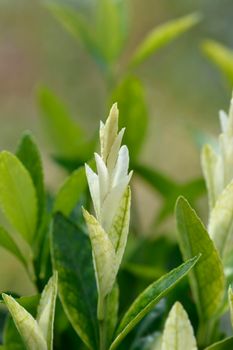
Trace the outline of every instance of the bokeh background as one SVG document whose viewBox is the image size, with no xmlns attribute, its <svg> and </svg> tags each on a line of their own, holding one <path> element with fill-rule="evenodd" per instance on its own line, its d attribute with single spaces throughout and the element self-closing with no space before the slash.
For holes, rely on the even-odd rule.
<svg viewBox="0 0 233 350">
<path fill-rule="evenodd" d="M 219 133 L 218 113 L 219 109 L 228 109 L 231 92 L 230 85 L 204 55 L 201 49 L 202 41 L 207 38 L 217 40 L 229 47 L 233 47 L 232 21 L 233 11 L 233 2 L 229 0 L 204 0 L 200 1 L 180 0 L 173 1 L 163 0 L 129 0 L 129 11 L 130 33 L 125 49 L 119 63 L 123 66 L 138 44 L 152 28 L 168 20 L 197 11 L 203 15 L 200 23 L 149 58 L 137 69 L 136 74 L 144 84 L 146 100 L 149 111 L 149 125 L 146 142 L 140 155 L 141 160 L 179 181 L 185 181 L 201 175 L 200 152 L 196 135 L 198 131 L 215 136 Z M 40 121 L 37 98 L 37 90 L 40 85 L 45 85 L 50 88 L 67 103 L 74 117 L 92 135 L 98 127 L 100 119 L 106 119 L 106 101 L 108 93 L 101 70 L 96 65 L 88 53 L 68 34 L 40 1 L 20 0 L 1 0 L 0 7 L 0 148 L 14 151 L 22 132 L 28 129 L 33 132 L 42 151 L 46 182 L 49 188 L 54 192 L 66 173 L 51 160 L 50 155 L 53 151 L 52 143 L 46 137 Z M 30 294 L 33 289 L 20 265 L 5 251 L 0 249 L 1 260 L 0 269 L 0 290 L 13 290 L 20 294 Z M 143 226 L 146 231 L 158 203 L 148 187 L 138 181 L 136 196 L 140 199 L 139 215 L 143 218 Z M 73 0 L 69 2 L 88 16 L 88 10 L 95 0 Z"/>
</svg>

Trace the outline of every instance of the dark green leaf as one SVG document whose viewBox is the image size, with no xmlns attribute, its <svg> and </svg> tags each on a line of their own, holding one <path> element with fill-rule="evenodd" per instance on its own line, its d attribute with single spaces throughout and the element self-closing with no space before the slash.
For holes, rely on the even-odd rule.
<svg viewBox="0 0 233 350">
<path fill-rule="evenodd" d="M 229 350 L 233 348 L 233 337 L 228 337 L 230 338 L 227 338 L 218 342 L 213 344 L 205 349 L 206 350 Z"/>
<path fill-rule="evenodd" d="M 58 271 L 58 285 L 59 295 L 65 312 L 73 327 L 87 346 L 93 349 L 97 349 L 98 339 L 98 325 L 96 312 L 97 308 L 97 293 L 90 241 L 88 236 L 82 232 L 80 228 L 76 226 L 69 221 L 61 214 L 56 214 L 54 220 L 52 235 L 52 243 L 51 247 L 52 253 L 52 258 L 54 269 Z"/>
<path fill-rule="evenodd" d="M 44 185 L 43 170 L 41 158 L 39 150 L 31 134 L 28 132 L 23 135 L 16 153 L 17 156 L 23 164 L 30 174 L 36 190 L 38 202 L 38 224 L 40 224 L 41 216 L 42 218 L 45 202 L 45 196 Z"/>
<path fill-rule="evenodd" d="M 196 303 L 200 319 L 207 320 L 214 316 L 219 310 L 223 300 L 225 283 L 223 268 L 223 266 L 218 253 L 209 235 L 201 221 L 185 199 L 181 197 L 177 200 L 176 211 L 176 215 L 180 248 L 184 259 L 187 259 L 196 254 L 202 253 L 199 263 L 194 267 L 189 276 L 192 290 Z"/>
<path fill-rule="evenodd" d="M 116 332 L 115 339 L 112 344 L 110 348 L 111 350 L 117 347 L 117 346 L 122 340 L 149 311 L 151 311 L 155 304 L 156 304 L 188 273 L 195 265 L 199 257 L 194 257 L 178 267 L 174 269 L 153 283 L 136 298 L 136 299 L 125 314 L 118 327 Z"/>
</svg>

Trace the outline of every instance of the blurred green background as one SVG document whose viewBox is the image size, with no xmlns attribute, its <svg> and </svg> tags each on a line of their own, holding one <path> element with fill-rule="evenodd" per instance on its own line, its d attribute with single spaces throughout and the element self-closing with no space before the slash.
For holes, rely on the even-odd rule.
<svg viewBox="0 0 233 350">
<path fill-rule="evenodd" d="M 141 160 L 179 181 L 189 180 L 201 174 L 200 163 L 200 150 L 194 137 L 195 131 L 199 130 L 206 133 L 215 135 L 219 132 L 218 113 L 219 109 L 228 110 L 229 101 L 231 94 L 231 86 L 203 54 L 200 49 L 202 41 L 207 38 L 216 40 L 229 47 L 233 47 L 232 21 L 233 5 L 232 0 L 207 0 L 201 1 L 179 0 L 175 1 L 161 0 L 129 0 L 129 12 L 130 34 L 126 44 L 126 49 L 120 59 L 119 67 L 123 66 L 137 45 L 153 27 L 172 19 L 197 11 L 203 15 L 201 22 L 141 64 L 136 70 L 136 74 L 143 83 L 149 114 L 149 125 L 146 142 L 140 154 Z M 62 27 L 40 1 L 20 0 L 1 0 L 0 5 L 0 106 L 0 148 L 14 151 L 19 138 L 25 129 L 29 129 L 33 132 L 42 151 L 45 168 L 46 183 L 51 190 L 55 190 L 64 177 L 64 172 L 48 157 L 53 151 L 52 144 L 45 135 L 40 123 L 38 105 L 36 97 L 38 86 L 46 85 L 67 103 L 73 115 L 91 136 L 98 127 L 100 119 L 104 120 L 107 116 L 106 103 L 108 92 L 102 74 L 88 53 Z M 32 288 L 22 268 L 13 257 L 1 249 L 0 290 L 13 290 L 18 293 L 29 294 Z M 136 178 L 137 184 L 135 197 L 140 199 L 139 213 L 145 233 L 147 231 L 159 201 L 145 184 Z M 94 0 L 70 0 L 69 3 L 88 16 Z"/>
</svg>

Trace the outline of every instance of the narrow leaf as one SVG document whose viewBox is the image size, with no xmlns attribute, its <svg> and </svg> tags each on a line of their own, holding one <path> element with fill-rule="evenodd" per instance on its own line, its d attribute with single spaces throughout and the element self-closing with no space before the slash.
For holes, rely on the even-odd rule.
<svg viewBox="0 0 233 350">
<path fill-rule="evenodd" d="M 201 155 L 201 159 L 202 167 L 207 187 L 209 200 L 209 206 L 211 210 L 215 204 L 217 195 L 216 191 L 216 187 L 215 183 L 216 179 L 214 178 L 215 170 L 217 159 L 217 157 L 211 146 L 207 144 L 203 147 Z"/>
<path fill-rule="evenodd" d="M 55 312 L 56 301 L 57 291 L 57 272 L 55 272 L 53 276 L 52 276 L 47 284 L 44 289 L 41 296 L 40 302 L 38 307 L 37 318 L 36 318 L 39 326 L 42 331 L 44 338 L 46 341 L 48 350 L 52 350 L 53 348 L 53 332 Z"/>
<path fill-rule="evenodd" d="M 11 297 L 3 293 L 3 298 L 6 305 L 8 309 L 11 314 L 15 324 L 24 342 L 27 349 L 30 350 L 47 350 L 47 345 L 41 330 L 38 325 L 37 321 L 33 318 L 29 312 L 28 312 L 19 304 Z"/>
<path fill-rule="evenodd" d="M 233 221 L 233 180 L 221 193 L 218 197 L 216 201 L 215 205 L 211 212 L 209 221 L 208 228 L 209 233 L 215 244 L 219 252 L 221 257 L 226 256 L 232 248 L 233 238 L 233 225 L 232 227 Z"/>
<path fill-rule="evenodd" d="M 28 132 L 23 135 L 23 136 L 18 147 L 16 154 L 17 156 L 30 174 L 35 187 L 37 196 L 38 204 L 38 225 L 42 217 L 43 212 L 45 203 L 45 194 L 44 185 L 43 170 L 41 156 L 38 148 L 31 134 Z"/>
<path fill-rule="evenodd" d="M 52 235 L 51 248 L 53 265 L 54 269 L 58 271 L 58 292 L 65 312 L 73 327 L 85 344 L 90 348 L 98 348 L 98 325 L 96 312 L 97 308 L 97 291 L 93 264 L 92 259 L 92 252 L 89 237 L 78 227 L 73 224 L 61 214 L 56 214 L 54 220 Z"/>
<path fill-rule="evenodd" d="M 123 339 L 150 310 L 166 295 L 183 277 L 187 275 L 190 270 L 194 267 L 199 258 L 200 257 L 194 257 L 168 273 L 153 283 L 145 290 L 139 295 L 130 307 L 123 317 L 118 327 L 116 332 L 115 339 L 111 345 L 110 350 L 114 350 L 117 346 Z"/>
<path fill-rule="evenodd" d="M 228 290 L 228 297 L 230 312 L 231 322 L 232 328 L 233 326 L 233 293 L 231 285 Z"/>
<path fill-rule="evenodd" d="M 6 217 L 14 228 L 17 229 L 28 243 L 32 242 L 36 227 L 37 221 L 37 202 L 35 189 L 31 178 L 28 172 L 16 156 L 4 150 L 0 155 L 0 205 Z"/>
<path fill-rule="evenodd" d="M 84 166 L 73 172 L 72 173 L 65 181 L 59 190 L 56 196 L 54 206 L 54 212 L 61 212 L 64 216 L 69 216 L 75 207 L 76 205 L 80 200 L 87 187 L 87 183 L 86 178 Z"/>
<path fill-rule="evenodd" d="M 161 350 L 182 350 L 186 349 L 193 350 L 197 350 L 197 346 L 196 341 L 191 323 L 190 324 L 189 318 L 186 312 L 180 303 L 176 302 L 172 308 L 170 312 L 166 321 L 162 339 L 162 343 Z"/>
<path fill-rule="evenodd" d="M 212 40 L 205 40 L 202 45 L 202 50 L 205 54 L 220 70 L 224 74 L 231 84 L 233 84 L 233 50 L 232 50 L 217 42 Z"/>
<path fill-rule="evenodd" d="M 131 63 L 134 66 L 138 65 L 152 54 L 162 47 L 169 43 L 180 35 L 188 30 L 198 23 L 200 19 L 200 14 L 194 13 L 189 15 L 170 21 L 157 27 L 150 32 L 144 40 L 139 46 L 136 50 L 133 56 Z"/>
<path fill-rule="evenodd" d="M 26 268 L 27 265 L 26 261 L 22 254 L 17 245 L 13 239 L 10 235 L 4 228 L 0 226 L 0 246 L 4 247 L 6 249 L 18 258 Z"/>
<path fill-rule="evenodd" d="M 196 303 L 200 319 L 209 319 L 215 315 L 219 309 L 223 299 L 225 282 L 223 268 L 219 255 L 208 233 L 200 220 L 194 211 L 183 197 L 180 197 L 177 202 L 176 209 L 176 213 L 178 232 L 179 245 L 184 259 L 187 259 L 196 254 L 202 253 L 199 263 L 194 267 L 189 276 L 192 290 Z"/>
</svg>

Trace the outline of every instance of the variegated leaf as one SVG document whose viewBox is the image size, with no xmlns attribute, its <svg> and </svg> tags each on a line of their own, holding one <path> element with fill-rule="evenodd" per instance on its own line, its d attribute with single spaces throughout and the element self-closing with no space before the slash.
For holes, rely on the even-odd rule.
<svg viewBox="0 0 233 350">
<path fill-rule="evenodd" d="M 192 326 L 190 322 L 187 314 L 182 305 L 177 301 L 172 308 L 170 312 L 166 321 L 162 339 L 162 345 L 161 350 L 182 350 L 186 349 L 191 350 L 197 350 L 197 345 Z"/>
<path fill-rule="evenodd" d="M 223 191 L 219 196 L 213 209 L 211 212 L 208 228 L 209 233 L 215 244 L 219 252 L 222 257 L 226 256 L 230 249 L 232 249 L 233 235 L 233 180 Z"/>
<path fill-rule="evenodd" d="M 111 292 L 117 274 L 116 257 L 115 251 L 112 243 L 107 234 L 96 219 L 96 218 L 83 209 L 83 213 L 88 229 L 92 246 L 93 256 L 97 286 L 99 295 L 98 314 L 98 318 L 100 319 L 104 318 L 102 312 L 103 312 L 101 303 L 102 303 L 104 298 Z"/>
<path fill-rule="evenodd" d="M 48 350 L 52 350 L 53 342 L 53 330 L 55 311 L 57 291 L 57 282 L 58 278 L 57 273 L 56 271 L 45 287 L 42 293 L 40 301 L 38 308 L 37 317 L 37 321 L 39 326 L 42 331 L 44 338 L 46 339 Z"/>
<path fill-rule="evenodd" d="M 48 350 L 47 345 L 42 332 L 36 320 L 16 301 L 10 296 L 3 294 L 3 298 L 6 305 L 8 309 L 11 314 L 15 324 L 24 342 L 27 349 L 30 350 Z"/>
</svg>

